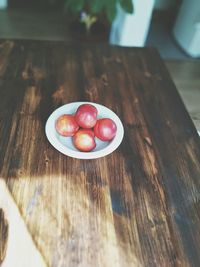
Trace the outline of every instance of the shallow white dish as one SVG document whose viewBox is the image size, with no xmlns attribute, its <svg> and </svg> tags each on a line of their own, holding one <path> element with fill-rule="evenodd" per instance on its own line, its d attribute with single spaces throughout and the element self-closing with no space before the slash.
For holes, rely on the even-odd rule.
<svg viewBox="0 0 200 267">
<path fill-rule="evenodd" d="M 111 110 L 106 107 L 102 105 L 91 102 L 75 102 L 67 104 L 60 107 L 53 112 L 49 117 L 46 123 L 45 129 L 46 135 L 49 141 L 57 150 L 66 155 L 74 158 L 83 159 L 93 159 L 102 157 L 107 155 L 111 153 L 119 146 L 123 139 L 124 131 L 122 123 L 118 116 Z M 96 148 L 90 152 L 82 152 L 76 149 L 73 144 L 71 137 L 64 137 L 58 134 L 55 128 L 55 123 L 58 117 L 64 114 L 74 114 L 79 106 L 86 103 L 94 105 L 98 111 L 98 118 L 103 118 L 103 117 L 112 119 L 116 123 L 117 127 L 117 131 L 116 135 L 112 141 L 108 142 L 104 142 L 95 137 L 96 144 Z"/>
</svg>

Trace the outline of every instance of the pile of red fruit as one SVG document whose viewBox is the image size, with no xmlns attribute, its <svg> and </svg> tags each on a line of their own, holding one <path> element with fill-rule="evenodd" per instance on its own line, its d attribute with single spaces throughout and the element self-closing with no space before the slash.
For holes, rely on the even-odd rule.
<svg viewBox="0 0 200 267">
<path fill-rule="evenodd" d="M 56 120 L 55 127 L 58 133 L 63 136 L 68 137 L 72 137 L 74 146 L 79 150 L 84 152 L 88 152 L 92 150 L 96 147 L 95 137 L 96 137 L 103 141 L 109 141 L 113 139 L 116 135 L 117 127 L 115 123 L 112 119 L 108 118 L 104 118 L 98 119 L 98 112 L 96 107 L 90 104 L 83 104 L 79 106 L 74 115 L 70 114 L 66 114 L 62 115 Z"/>
</svg>

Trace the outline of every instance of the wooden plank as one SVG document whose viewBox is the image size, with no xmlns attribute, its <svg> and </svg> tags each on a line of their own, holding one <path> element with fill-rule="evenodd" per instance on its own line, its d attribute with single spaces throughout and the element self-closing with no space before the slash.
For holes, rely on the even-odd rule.
<svg viewBox="0 0 200 267">
<path fill-rule="evenodd" d="M 160 58 L 154 49 L 128 49 L 105 46 L 67 46 L 63 43 L 51 42 L 14 41 L 11 53 L 5 55 L 7 66 L 0 81 L 0 176 L 6 180 L 8 187 L 16 202 L 37 247 L 45 259 L 48 266 L 98 266 L 121 266 L 199 266 L 200 262 L 199 250 L 200 242 L 199 192 L 200 186 L 200 142 L 193 124 Z M 59 153 L 48 143 L 44 131 L 45 123 L 51 112 L 61 105 L 75 101 L 94 101 L 113 109 L 122 120 L 125 130 L 124 140 L 118 149 L 107 157 L 95 160 L 80 160 L 67 157 Z M 0 53 L 4 55 L 4 49 Z"/>
</svg>

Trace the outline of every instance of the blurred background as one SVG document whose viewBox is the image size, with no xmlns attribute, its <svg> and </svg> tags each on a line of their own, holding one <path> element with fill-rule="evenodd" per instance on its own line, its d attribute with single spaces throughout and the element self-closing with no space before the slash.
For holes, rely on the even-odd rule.
<svg viewBox="0 0 200 267">
<path fill-rule="evenodd" d="M 0 0 L 0 39 L 24 39 L 64 41 L 70 44 L 77 43 L 89 43 L 96 44 L 105 43 L 122 46 L 137 47 L 153 46 L 157 48 L 168 69 L 191 116 L 198 131 L 200 131 L 200 33 L 200 0 L 108 0 L 106 1 L 100 0 Z"/>
</svg>

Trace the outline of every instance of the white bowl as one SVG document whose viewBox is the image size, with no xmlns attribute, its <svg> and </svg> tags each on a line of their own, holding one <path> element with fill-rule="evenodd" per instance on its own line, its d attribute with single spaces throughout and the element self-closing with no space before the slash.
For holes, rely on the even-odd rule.
<svg viewBox="0 0 200 267">
<path fill-rule="evenodd" d="M 91 102 L 74 102 L 72 103 L 66 104 L 60 107 L 53 112 L 49 117 L 46 123 L 45 131 L 47 137 L 49 141 L 57 150 L 66 155 L 74 158 L 83 159 L 93 159 L 102 157 L 107 155 L 111 153 L 119 146 L 122 141 L 124 133 L 123 125 L 122 125 L 121 121 L 117 115 L 113 111 L 102 105 Z M 96 145 L 95 149 L 90 152 L 82 152 L 76 149 L 72 141 L 72 137 L 64 137 L 58 134 L 55 128 L 55 123 L 58 118 L 59 117 L 64 114 L 74 114 L 79 106 L 86 103 L 94 105 L 98 111 L 98 118 L 110 118 L 116 123 L 117 127 L 117 131 L 116 135 L 112 141 L 108 142 L 104 142 L 95 137 Z"/>
</svg>

